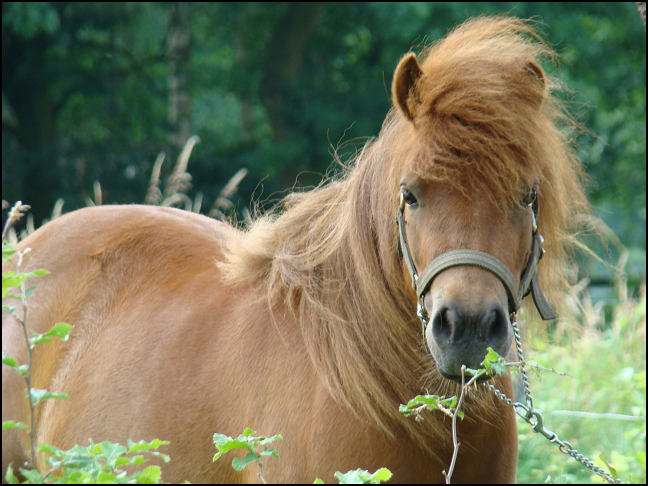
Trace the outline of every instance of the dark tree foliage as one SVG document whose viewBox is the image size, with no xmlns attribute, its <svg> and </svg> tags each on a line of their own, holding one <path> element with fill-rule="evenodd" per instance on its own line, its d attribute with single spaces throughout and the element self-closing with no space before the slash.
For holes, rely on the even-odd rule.
<svg viewBox="0 0 648 486">
<path fill-rule="evenodd" d="M 645 260 L 645 58 L 645 29 L 633 3 L 216 3 L 8 3 L 2 5 L 2 99 L 3 139 L 2 190 L 5 201 L 22 200 L 32 205 L 37 225 L 48 216 L 57 198 L 65 199 L 65 212 L 85 206 L 95 180 L 101 183 L 104 203 L 143 202 L 155 157 L 166 151 L 165 176 L 188 135 L 198 135 L 201 140 L 192 153 L 188 170 L 193 176 L 193 193 L 204 193 L 203 207 L 209 208 L 226 182 L 241 166 L 251 170 L 240 186 L 238 208 L 249 207 L 252 200 L 272 201 L 284 194 L 287 188 L 315 185 L 336 169 L 332 150 L 336 149 L 344 161 L 370 137 L 377 135 L 390 103 L 389 89 L 392 73 L 401 55 L 411 50 L 417 51 L 472 15 L 503 13 L 535 18 L 560 54 L 560 70 L 551 65 L 543 66 L 572 89 L 567 95 L 572 109 L 592 132 L 579 136 L 580 154 L 591 177 L 590 198 L 600 216 L 628 246 L 639 248 L 638 261 Z"/>
</svg>

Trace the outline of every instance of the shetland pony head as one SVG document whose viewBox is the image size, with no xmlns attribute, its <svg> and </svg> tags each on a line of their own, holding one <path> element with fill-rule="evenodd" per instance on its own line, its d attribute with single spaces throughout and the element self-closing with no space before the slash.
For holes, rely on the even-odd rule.
<svg viewBox="0 0 648 486">
<path fill-rule="evenodd" d="M 402 116 L 407 144 L 402 151 L 399 184 L 405 207 L 406 233 L 418 274 L 436 257 L 452 250 L 467 249 L 485 252 L 503 263 L 519 283 L 530 259 L 534 221 L 533 203 L 538 204 L 543 212 L 540 230 L 563 220 L 566 210 L 556 204 L 566 196 L 560 186 L 574 184 L 573 175 L 563 182 L 554 177 L 574 164 L 555 123 L 560 113 L 549 91 L 547 79 L 538 62 L 550 52 L 542 42 L 529 42 L 538 36 L 529 25 L 512 19 L 492 18 L 468 22 L 424 53 L 421 66 L 411 52 L 402 58 L 396 70 L 392 87 L 394 103 Z M 424 336 L 442 377 L 461 381 L 461 365 L 478 368 L 489 346 L 504 356 L 509 352 L 513 337 L 510 316 L 518 310 L 511 307 L 510 294 L 496 275 L 476 266 L 455 266 L 444 270 L 432 280 L 423 298 L 429 321 Z M 582 206 L 582 192 L 576 190 L 575 199 Z"/>
</svg>

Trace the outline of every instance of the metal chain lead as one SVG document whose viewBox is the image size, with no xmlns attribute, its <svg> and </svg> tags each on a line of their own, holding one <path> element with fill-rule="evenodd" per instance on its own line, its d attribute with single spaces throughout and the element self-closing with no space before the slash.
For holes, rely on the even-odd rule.
<svg viewBox="0 0 648 486">
<path fill-rule="evenodd" d="M 515 314 L 511 314 L 511 321 L 514 332 L 518 357 L 520 362 L 519 366 L 523 382 L 527 405 L 518 402 L 514 402 L 493 385 L 487 382 L 482 383 L 489 389 L 500 399 L 512 407 L 517 415 L 531 425 L 534 431 L 546 437 L 549 441 L 557 444 L 561 452 L 570 456 L 593 472 L 612 484 L 624 484 L 621 480 L 614 478 L 583 455 L 573 448 L 572 444 L 567 441 L 561 441 L 556 434 L 543 426 L 543 419 L 541 413 L 533 407 L 529 383 L 525 368 L 525 361 L 523 355 L 521 343 L 521 339 L 515 317 Z"/>
<path fill-rule="evenodd" d="M 523 382 L 527 405 L 530 411 L 527 414 L 527 418 L 531 418 L 531 411 L 534 410 L 533 406 L 533 402 L 531 394 L 529 381 L 524 366 L 525 362 L 522 349 L 521 338 L 517 324 L 516 319 L 516 315 L 514 312 L 511 316 L 511 321 L 514 332 L 515 339 L 518 356 L 520 363 L 520 368 Z"/>
</svg>

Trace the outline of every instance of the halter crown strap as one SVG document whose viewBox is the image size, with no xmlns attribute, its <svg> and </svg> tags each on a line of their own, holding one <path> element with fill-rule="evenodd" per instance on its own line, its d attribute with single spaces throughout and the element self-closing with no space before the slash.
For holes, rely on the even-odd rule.
<svg viewBox="0 0 648 486">
<path fill-rule="evenodd" d="M 397 214 L 397 223 L 399 231 L 399 256 L 402 256 L 412 278 L 412 286 L 420 301 L 436 276 L 447 268 L 458 266 L 477 266 L 493 273 L 503 284 L 507 292 L 509 303 L 509 312 L 514 313 L 519 310 L 523 298 L 530 292 L 537 309 L 543 320 L 557 319 L 557 316 L 545 298 L 539 285 L 537 273 L 538 269 L 538 263 L 544 254 L 543 245 L 544 241 L 538 230 L 535 222 L 537 213 L 537 201 L 532 205 L 534 219 L 532 248 L 525 270 L 518 286 L 512 273 L 501 261 L 487 253 L 475 250 L 463 249 L 447 252 L 432 260 L 419 276 L 410 251 L 405 230 L 404 209 L 405 203 L 402 195 Z"/>
</svg>

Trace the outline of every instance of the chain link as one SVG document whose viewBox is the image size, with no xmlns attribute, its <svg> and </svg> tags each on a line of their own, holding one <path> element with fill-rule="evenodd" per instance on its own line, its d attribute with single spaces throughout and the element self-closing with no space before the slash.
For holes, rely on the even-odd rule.
<svg viewBox="0 0 648 486">
<path fill-rule="evenodd" d="M 534 408 L 527 374 L 525 368 L 525 362 L 522 350 L 520 335 L 514 314 L 511 314 L 511 321 L 514 332 L 517 351 L 520 364 L 520 370 L 522 377 L 526 400 L 526 405 L 519 402 L 514 402 L 492 384 L 487 382 L 482 384 L 488 388 L 501 400 L 513 407 L 515 413 L 532 426 L 534 432 L 539 433 L 545 437 L 551 442 L 557 444 L 560 451 L 565 454 L 570 456 L 593 472 L 609 482 L 615 484 L 624 484 L 621 480 L 614 478 L 575 449 L 570 442 L 560 440 L 556 434 L 543 426 L 543 418 L 540 412 Z"/>
</svg>

